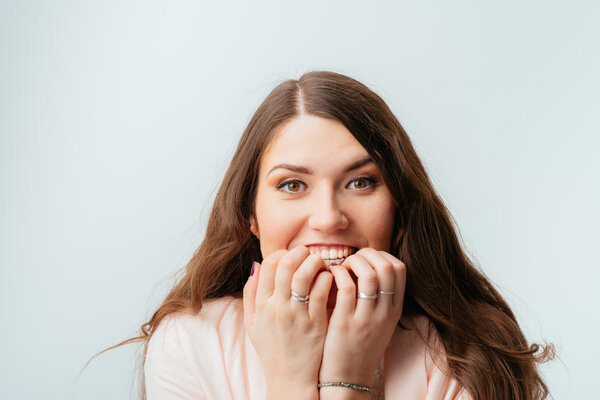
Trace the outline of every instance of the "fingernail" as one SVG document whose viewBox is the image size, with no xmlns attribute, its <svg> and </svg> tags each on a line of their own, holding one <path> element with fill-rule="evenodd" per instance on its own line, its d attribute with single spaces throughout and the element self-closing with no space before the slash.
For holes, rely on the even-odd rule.
<svg viewBox="0 0 600 400">
<path fill-rule="evenodd" d="M 254 262 L 253 261 L 250 273 L 250 277 L 251 276 L 254 274 L 256 265 L 258 263 Z"/>
</svg>

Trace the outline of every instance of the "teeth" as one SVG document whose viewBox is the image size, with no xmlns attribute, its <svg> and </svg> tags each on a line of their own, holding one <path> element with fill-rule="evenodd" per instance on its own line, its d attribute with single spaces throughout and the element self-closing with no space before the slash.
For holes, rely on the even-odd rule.
<svg viewBox="0 0 600 400">
<path fill-rule="evenodd" d="M 320 256 L 325 262 L 329 266 L 333 262 L 340 264 L 351 254 L 354 252 L 354 248 L 347 246 L 310 246 L 309 248 L 310 254 L 315 254 Z"/>
<path fill-rule="evenodd" d="M 337 249 L 336 247 L 331 247 L 329 251 L 329 256 L 326 258 L 332 259 L 336 259 L 338 258 Z"/>
</svg>

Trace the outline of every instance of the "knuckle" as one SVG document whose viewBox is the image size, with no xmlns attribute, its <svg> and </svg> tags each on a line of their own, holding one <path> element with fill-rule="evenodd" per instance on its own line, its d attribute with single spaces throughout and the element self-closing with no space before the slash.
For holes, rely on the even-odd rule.
<svg viewBox="0 0 600 400">
<path fill-rule="evenodd" d="M 367 281 L 368 282 L 373 282 L 377 280 L 377 273 L 373 270 L 369 270 L 371 271 L 365 272 L 360 276 L 360 277 Z"/>
<path fill-rule="evenodd" d="M 390 319 L 388 314 L 386 313 L 375 313 L 373 316 L 373 324 L 380 326 L 385 325 Z"/>
<path fill-rule="evenodd" d="M 356 321 L 355 324 L 356 331 L 361 332 L 367 332 L 367 330 L 371 328 L 372 330 L 372 324 L 370 320 L 362 319 L 360 319 Z"/>
<path fill-rule="evenodd" d="M 403 262 L 399 261 L 398 262 L 395 266 L 394 264 L 394 266 L 397 270 L 403 273 L 407 272 L 406 271 L 406 266 Z"/>
<path fill-rule="evenodd" d="M 315 301 L 319 303 L 323 303 L 328 300 L 328 293 L 325 293 L 321 291 L 312 291 L 310 297 L 311 301 L 315 302 Z"/>
<path fill-rule="evenodd" d="M 293 279 L 294 283 L 299 285 L 303 287 L 308 286 L 309 283 L 310 285 L 310 277 L 305 274 L 307 273 L 297 270 L 294 274 Z"/>
<path fill-rule="evenodd" d="M 295 328 L 299 331 L 305 333 L 310 332 L 313 327 L 313 323 L 309 320 L 302 319 L 298 319 L 295 323 Z"/>
<path fill-rule="evenodd" d="M 355 287 L 353 284 L 349 284 L 338 288 L 338 292 L 340 293 L 342 297 L 348 297 L 355 296 Z"/>
<path fill-rule="evenodd" d="M 394 257 L 391 259 L 388 258 L 387 261 L 390 262 L 393 267 L 393 268 L 398 269 L 396 268 L 401 268 L 404 264 L 403 262 Z"/>
<path fill-rule="evenodd" d="M 266 257 L 264 257 L 262 265 L 268 264 L 269 265 L 276 265 L 281 258 L 286 254 L 287 254 L 287 251 L 283 250 L 279 250 L 270 254 Z"/>
<path fill-rule="evenodd" d="M 278 268 L 282 268 L 290 271 L 294 271 L 297 267 L 295 263 L 291 258 L 287 257 L 284 257 L 279 261 Z"/>
<path fill-rule="evenodd" d="M 292 319 L 293 319 L 294 314 L 292 310 L 286 305 L 286 306 L 279 307 L 277 311 L 278 318 L 282 321 L 286 321 L 286 322 Z"/>
<path fill-rule="evenodd" d="M 383 263 L 382 263 L 380 267 L 379 268 L 383 274 L 389 275 L 393 274 L 394 270 L 394 266 L 391 262 L 387 261 Z"/>
</svg>

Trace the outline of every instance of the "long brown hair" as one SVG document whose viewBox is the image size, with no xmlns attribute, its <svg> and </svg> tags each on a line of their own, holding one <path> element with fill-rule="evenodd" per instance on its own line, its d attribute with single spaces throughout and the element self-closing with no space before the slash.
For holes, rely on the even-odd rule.
<svg viewBox="0 0 600 400">
<path fill-rule="evenodd" d="M 141 325 L 141 335 L 122 343 L 140 340 L 145 342 L 144 356 L 149 340 L 165 316 L 182 311 L 199 312 L 205 299 L 233 296 L 241 297 L 253 261 L 262 261 L 259 242 L 250 232 L 249 221 L 253 213 L 258 170 L 262 154 L 277 127 L 303 113 L 337 120 L 347 128 L 370 154 L 397 203 L 396 221 L 391 253 L 406 264 L 407 274 L 404 315 L 418 314 L 427 316 L 437 330 L 448 360 L 449 374 L 460 382 L 474 399 L 540 399 L 548 397 L 548 390 L 538 372 L 536 364 L 552 357 L 553 346 L 528 345 L 511 309 L 491 283 L 474 265 L 462 248 L 449 212 L 436 192 L 406 133 L 387 105 L 378 95 L 356 80 L 333 72 L 316 71 L 305 74 L 298 80 L 288 80 L 277 86 L 260 105 L 245 130 L 218 192 L 208 222 L 205 238 L 185 268 L 182 276 L 146 324 Z"/>
</svg>

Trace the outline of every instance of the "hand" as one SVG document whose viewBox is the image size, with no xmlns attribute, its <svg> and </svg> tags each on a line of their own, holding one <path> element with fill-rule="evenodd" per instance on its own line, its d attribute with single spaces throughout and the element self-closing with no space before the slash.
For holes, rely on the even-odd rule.
<svg viewBox="0 0 600 400">
<path fill-rule="evenodd" d="M 390 254 L 369 248 L 363 248 L 346 259 L 341 266 L 335 266 L 330 269 L 333 275 L 337 289 L 336 305 L 330 317 L 320 372 L 320 381 L 340 381 L 369 386 L 378 363 L 391 338 L 402 313 L 406 272 L 405 265 Z M 348 270 L 353 272 L 358 279 L 358 291 L 368 295 L 378 294 L 377 299 L 357 299 L 356 285 Z M 346 388 L 321 388 L 321 399 L 330 394 L 334 397 Z M 392 292 L 394 294 L 382 294 L 377 291 Z"/>
<path fill-rule="evenodd" d="M 244 287 L 244 321 L 247 331 L 261 361 L 265 375 L 267 387 L 267 398 L 318 398 L 317 382 L 324 346 L 328 320 L 327 309 L 327 300 L 333 279 L 319 256 L 310 254 L 308 248 L 300 246 L 289 251 L 281 250 L 268 255 L 257 268 Z M 292 300 L 290 296 L 291 290 L 301 295 L 310 295 L 309 303 L 305 304 Z"/>
</svg>

